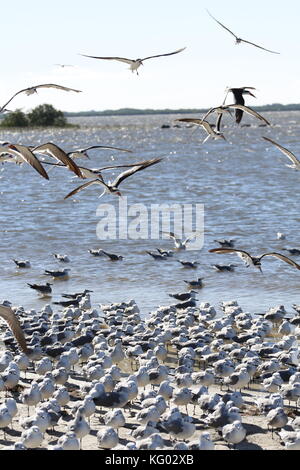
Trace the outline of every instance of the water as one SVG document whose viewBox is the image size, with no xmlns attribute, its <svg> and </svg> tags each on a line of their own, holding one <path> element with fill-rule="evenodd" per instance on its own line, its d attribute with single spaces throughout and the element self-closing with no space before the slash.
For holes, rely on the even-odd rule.
<svg viewBox="0 0 300 470">
<path fill-rule="evenodd" d="M 70 122 L 82 125 L 80 129 L 52 130 L 0 131 L 0 139 L 27 145 L 35 145 L 51 141 L 67 150 L 98 144 L 134 149 L 134 154 L 94 150 L 89 153 L 91 160 L 76 160 L 79 164 L 91 167 L 100 167 L 111 163 L 132 162 L 168 154 L 163 162 L 133 176 L 120 186 L 128 204 L 143 203 L 149 208 L 151 204 L 198 203 L 205 205 L 204 247 L 199 251 L 188 251 L 162 262 L 153 260 L 144 250 L 170 249 L 174 246 L 171 240 L 98 240 L 96 230 L 99 219 L 95 212 L 100 203 L 112 204 L 117 208 L 118 198 L 107 195 L 98 200 L 101 187 L 93 186 L 77 194 L 75 198 L 64 201 L 64 196 L 79 184 L 67 170 L 56 169 L 49 172 L 50 181 L 43 180 L 29 165 L 18 166 L 6 162 L 0 169 L 1 232 L 0 253 L 2 263 L 0 299 L 8 299 L 15 305 L 38 309 L 50 300 L 40 300 L 37 295 L 26 283 L 42 283 L 50 280 L 43 273 L 45 269 L 70 267 L 71 275 L 69 281 L 54 281 L 52 301 L 58 300 L 61 293 L 91 288 L 93 305 L 124 300 L 135 299 L 144 315 L 159 306 L 173 303 L 168 293 L 184 291 L 186 287 L 183 281 L 203 277 L 204 287 L 199 291 L 198 300 L 209 302 L 216 306 L 223 300 L 237 299 L 244 310 L 253 313 L 266 311 L 269 307 L 282 304 L 291 311 L 291 303 L 300 303 L 299 283 L 300 272 L 275 258 L 263 258 L 263 275 L 253 267 L 246 268 L 236 255 L 209 254 L 208 249 L 218 246 L 213 239 L 222 238 L 236 238 L 236 247 L 247 250 L 256 256 L 270 250 L 289 254 L 281 248 L 298 248 L 299 212 L 298 190 L 299 173 L 287 167 L 288 159 L 275 148 L 263 140 L 261 136 L 269 136 L 300 156 L 300 112 L 262 113 L 272 123 L 272 127 L 259 127 L 253 118 L 244 116 L 242 123 L 251 127 L 237 127 L 232 120 L 224 119 L 227 142 L 210 140 L 201 146 L 205 133 L 199 129 L 174 126 L 175 115 L 70 118 Z M 99 248 L 123 255 L 124 261 L 113 263 L 105 258 L 89 255 L 88 250 Z M 211 267 L 215 264 L 235 263 L 237 267 L 234 273 L 218 273 Z M 196 259 L 201 263 L 197 269 L 185 269 L 177 262 L 178 258 L 192 260 Z M 20 270 L 15 267 L 12 258 L 31 260 L 32 269 Z M 51 254 L 56 252 L 67 254 L 71 260 L 68 266 L 57 262 Z M 277 231 L 287 234 L 287 240 L 277 240 Z M 162 124 L 168 124 L 172 128 L 162 129 Z"/>
</svg>

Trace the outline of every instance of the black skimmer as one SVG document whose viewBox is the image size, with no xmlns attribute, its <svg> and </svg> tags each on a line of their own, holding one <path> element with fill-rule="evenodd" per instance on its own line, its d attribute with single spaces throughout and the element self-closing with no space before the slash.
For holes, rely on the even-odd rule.
<svg viewBox="0 0 300 470">
<path fill-rule="evenodd" d="M 24 93 L 28 96 L 37 93 L 37 89 L 44 88 L 52 88 L 59 89 L 65 91 L 72 91 L 78 93 L 82 91 L 78 90 L 59 85 L 55 84 L 40 84 L 42 85 L 38 85 L 23 89 L 15 93 L 0 109 L 0 113 L 4 111 L 7 105 L 18 95 L 22 93 Z"/>
<path fill-rule="evenodd" d="M 169 257 L 165 254 L 161 253 L 157 252 L 159 253 L 148 251 L 145 252 L 150 255 L 153 259 L 158 260 L 164 260 L 168 258 Z"/>
<path fill-rule="evenodd" d="M 297 170 L 300 170 L 300 162 L 292 152 L 287 149 L 271 139 L 263 136 L 262 138 L 267 141 L 271 143 L 275 146 L 292 161 L 292 165 L 287 165 L 286 163 L 286 166 Z"/>
<path fill-rule="evenodd" d="M 31 288 L 35 290 L 40 294 L 44 296 L 52 293 L 52 287 L 51 289 L 52 284 L 47 282 L 45 285 L 41 284 L 33 284 L 27 283 L 27 285 Z"/>
<path fill-rule="evenodd" d="M 212 267 L 216 270 L 221 272 L 228 271 L 232 272 L 236 266 L 237 265 L 232 264 L 226 265 L 221 265 L 217 264 L 213 265 L 214 266 Z"/>
<path fill-rule="evenodd" d="M 83 54 L 79 54 L 83 56 L 96 59 L 113 60 L 124 62 L 130 65 L 130 69 L 133 73 L 135 70 L 138 76 L 138 68 L 142 65 L 144 61 L 149 59 L 154 58 L 173 55 L 181 52 L 186 48 L 184 47 L 173 52 L 151 56 L 145 57 L 146 58 L 131 59 L 120 57 L 104 57 L 92 56 Z"/>
<path fill-rule="evenodd" d="M 25 162 L 29 164 L 42 176 L 46 179 L 49 179 L 49 177 L 45 170 L 36 156 L 32 152 L 28 147 L 22 145 L 16 144 L 8 144 L 8 146 L 0 146 L 0 161 L 13 161 L 18 164 L 21 164 Z"/>
<path fill-rule="evenodd" d="M 103 254 L 104 255 L 108 257 L 111 261 L 114 261 L 123 260 L 124 257 L 123 256 L 110 253 L 107 252 L 103 250 L 101 250 Z"/>
<path fill-rule="evenodd" d="M 104 186 L 104 190 L 99 197 L 103 196 L 106 192 L 117 195 L 117 196 L 121 196 L 121 193 L 118 188 L 121 182 L 123 182 L 125 179 L 139 171 L 143 170 L 151 166 L 160 162 L 163 158 L 156 158 L 154 159 L 145 161 L 138 165 L 134 166 L 118 175 L 112 183 L 105 183 L 102 177 L 97 178 L 87 182 L 80 186 L 76 188 L 65 196 L 64 199 L 66 199 L 74 195 L 78 192 L 94 184 L 99 184 Z"/>
<path fill-rule="evenodd" d="M 279 54 L 281 53 L 270 50 L 251 42 L 238 37 L 228 28 L 219 21 L 207 10 L 208 14 L 222 27 L 235 37 L 236 43 L 236 44 L 240 44 L 242 42 L 249 44 L 266 51 L 275 54 Z"/>
<path fill-rule="evenodd" d="M 234 253 L 238 255 L 245 263 L 248 268 L 251 265 L 257 267 L 262 273 L 261 264 L 261 259 L 267 256 L 272 256 L 277 258 L 294 267 L 300 271 L 300 265 L 294 261 L 287 257 L 279 253 L 273 252 L 265 253 L 260 256 L 256 257 L 251 256 L 249 253 L 243 250 L 239 250 L 231 248 L 215 248 L 208 251 L 214 253 L 226 254 L 227 253 Z"/>
<path fill-rule="evenodd" d="M 195 298 L 195 294 L 197 294 L 197 292 L 193 290 L 186 292 L 175 294 L 169 294 L 169 296 L 174 298 L 177 300 L 181 301 L 185 301 L 190 300 Z"/>
<path fill-rule="evenodd" d="M 70 294 L 62 294 L 62 297 L 66 298 L 75 299 L 78 297 L 83 297 L 88 293 L 94 292 L 92 290 L 86 289 L 82 292 L 81 292 Z"/>
<path fill-rule="evenodd" d="M 100 257 L 98 256 L 103 256 L 103 250 L 101 249 L 97 250 L 90 249 L 88 250 L 93 256 Z"/>
<path fill-rule="evenodd" d="M 298 256 L 299 254 L 300 256 L 300 250 L 295 248 L 285 249 L 287 248 L 281 248 L 285 251 L 288 251 L 289 253 L 289 254 Z"/>
<path fill-rule="evenodd" d="M 70 269 L 66 269 L 66 268 L 62 270 L 56 270 L 58 271 L 52 270 L 45 270 L 44 274 L 49 275 L 53 277 L 53 279 L 65 279 L 69 278 L 69 273 Z"/>
<path fill-rule="evenodd" d="M 70 169 L 70 171 L 74 172 L 77 177 L 83 178 L 80 170 L 76 163 L 67 155 L 65 151 L 55 144 L 50 142 L 48 142 L 43 144 L 36 147 L 31 148 L 32 153 L 36 153 L 49 156 L 61 162 Z"/>
<path fill-rule="evenodd" d="M 178 260 L 176 261 L 180 262 L 183 267 L 188 268 L 197 268 L 197 267 L 199 264 L 199 262 L 195 261 L 188 261 L 182 260 Z"/>
<path fill-rule="evenodd" d="M 127 149 L 120 148 L 111 146 L 99 145 L 93 145 L 85 148 L 79 149 L 78 149 L 68 152 L 67 154 L 70 158 L 74 159 L 75 158 L 82 158 L 84 157 L 89 159 L 91 157 L 89 157 L 87 152 L 90 150 L 94 149 L 111 150 L 124 151 L 122 152 L 132 153 L 132 151 Z"/>
<path fill-rule="evenodd" d="M 235 110 L 236 114 L 236 123 L 239 123 L 241 120 L 244 112 L 264 122 L 264 124 L 269 125 L 271 124 L 268 120 L 258 113 L 251 108 L 248 107 L 240 104 L 231 104 L 229 105 L 223 105 L 218 107 L 212 108 L 209 110 L 205 117 L 214 112 L 217 112 L 218 116 L 217 123 L 216 122 L 217 131 L 215 132 L 219 132 L 222 115 L 223 115 L 225 111 L 229 111 L 231 108 Z"/>
<path fill-rule="evenodd" d="M 223 102 L 223 106 L 225 105 L 226 99 L 229 92 L 233 93 L 234 100 L 234 104 L 244 106 L 245 104 L 244 95 L 249 95 L 255 98 L 256 98 L 254 94 L 250 91 L 248 90 L 255 90 L 255 88 L 253 87 L 240 87 L 238 88 L 227 88 L 225 97 Z M 241 120 L 243 115 L 243 110 L 237 109 L 236 108 L 235 113 L 236 123 L 240 123 Z M 220 126 L 220 123 L 222 116 L 219 116 L 217 123 L 217 127 L 219 130 Z"/>
<path fill-rule="evenodd" d="M 226 140 L 224 135 L 218 131 L 216 131 L 213 129 L 211 124 L 207 121 L 202 119 L 192 118 L 183 118 L 179 119 L 176 119 L 176 121 L 185 122 L 195 124 L 200 126 L 206 131 L 207 135 L 207 137 L 202 141 L 203 145 L 210 137 L 214 139 L 220 139 Z"/>
<path fill-rule="evenodd" d="M 233 239 L 217 239 L 219 240 L 214 240 L 215 242 L 220 244 L 223 247 L 233 247 L 234 245 L 235 240 Z"/>
<path fill-rule="evenodd" d="M 14 263 L 20 268 L 30 268 L 31 266 L 30 261 L 28 260 L 19 260 L 13 259 Z"/>
</svg>

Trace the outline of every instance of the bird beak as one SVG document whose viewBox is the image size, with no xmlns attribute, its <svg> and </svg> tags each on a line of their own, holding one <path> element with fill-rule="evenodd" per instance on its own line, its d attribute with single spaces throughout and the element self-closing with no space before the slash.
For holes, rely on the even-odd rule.
<svg viewBox="0 0 300 470">
<path fill-rule="evenodd" d="M 117 191 L 115 194 L 120 197 L 122 197 L 122 196 L 121 192 Z"/>
<path fill-rule="evenodd" d="M 258 266 L 259 269 L 262 274 L 263 274 L 263 272 L 261 266 Z"/>
<path fill-rule="evenodd" d="M 255 98 L 257 97 L 254 95 L 249 91 L 249 95 L 250 95 Z"/>
</svg>

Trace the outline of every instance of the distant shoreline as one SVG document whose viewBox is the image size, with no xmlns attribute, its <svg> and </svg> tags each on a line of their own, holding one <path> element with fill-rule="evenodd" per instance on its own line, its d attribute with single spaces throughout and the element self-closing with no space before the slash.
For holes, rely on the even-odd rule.
<svg viewBox="0 0 300 470">
<path fill-rule="evenodd" d="M 97 111 L 93 110 L 89 111 L 69 112 L 64 112 L 65 117 L 74 117 L 107 116 L 127 116 L 138 115 L 154 115 L 163 114 L 167 115 L 172 114 L 196 114 L 203 113 L 207 112 L 210 108 L 193 109 L 147 109 L 125 108 L 115 110 L 109 110 Z M 285 105 L 278 103 L 273 104 L 258 106 L 251 106 L 251 108 L 258 112 L 275 111 L 300 111 L 300 104 L 291 104 Z"/>
</svg>

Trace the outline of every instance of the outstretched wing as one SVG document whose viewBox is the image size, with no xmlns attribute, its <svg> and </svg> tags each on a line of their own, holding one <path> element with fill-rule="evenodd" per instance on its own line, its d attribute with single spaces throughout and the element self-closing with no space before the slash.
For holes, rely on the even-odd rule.
<svg viewBox="0 0 300 470">
<path fill-rule="evenodd" d="M 102 149 L 115 150 L 123 151 L 125 152 L 132 153 L 132 150 L 110 146 L 98 145 L 93 145 L 86 148 L 80 149 L 75 150 L 67 153 L 67 155 L 69 155 L 73 153 L 81 153 L 89 151 L 87 150 L 102 148 Z"/>
<path fill-rule="evenodd" d="M 92 185 L 93 184 L 100 184 L 106 187 L 108 186 L 102 181 L 98 178 L 93 180 L 92 180 L 85 183 L 79 186 L 65 196 L 64 199 L 66 199 L 74 195 L 84 189 Z"/>
<path fill-rule="evenodd" d="M 35 152 L 48 155 L 63 163 L 65 165 L 73 172 L 77 175 L 77 176 L 82 177 L 81 172 L 79 168 L 75 162 L 59 147 L 55 144 L 48 142 L 44 144 L 43 144 L 32 149 L 32 152 Z"/>
<path fill-rule="evenodd" d="M 45 170 L 36 156 L 32 153 L 30 149 L 25 146 L 17 144 L 11 144 L 10 147 L 11 149 L 16 150 L 23 159 L 25 161 L 33 167 L 40 175 L 49 180 L 49 177 Z"/>
<path fill-rule="evenodd" d="M 266 256 L 272 256 L 277 258 L 285 262 L 299 270 L 300 270 L 300 265 L 296 263 L 296 262 L 289 258 L 279 253 L 273 252 L 269 253 L 266 253 L 261 256 L 261 259 Z"/>
<path fill-rule="evenodd" d="M 134 59 L 130 59 L 121 57 L 106 57 L 92 56 L 83 54 L 79 54 L 79 55 L 87 57 L 96 59 L 111 60 L 115 60 L 127 63 L 127 64 L 131 64 L 135 62 L 135 60 Z"/>
<path fill-rule="evenodd" d="M 262 136 L 263 139 L 271 143 L 275 146 L 283 153 L 296 165 L 300 167 L 300 162 L 292 152 L 287 149 L 271 139 L 267 137 Z"/>
<path fill-rule="evenodd" d="M 139 165 L 137 165 L 125 171 L 118 175 L 112 184 L 113 186 L 118 187 L 122 181 L 123 181 L 130 176 L 137 172 L 145 169 L 155 164 L 160 162 L 163 158 L 157 158 L 143 162 Z"/>
<path fill-rule="evenodd" d="M 270 125 L 270 122 L 265 118 L 261 115 L 252 109 L 247 106 L 242 105 L 238 104 L 229 104 L 231 105 L 227 105 L 227 107 L 232 108 L 236 110 L 239 110 L 251 115 L 264 122 L 268 125 Z"/>
<path fill-rule="evenodd" d="M 224 25 L 219 21 L 207 10 L 206 10 L 208 13 L 217 23 L 231 34 L 237 39 L 237 37 L 229 28 Z"/>
<path fill-rule="evenodd" d="M 28 352 L 27 347 L 25 336 L 20 324 L 20 323 L 17 317 L 11 308 L 3 305 L 0 305 L 0 317 L 2 317 L 7 323 L 11 329 L 16 340 L 20 346 L 23 352 L 26 353 Z"/>
<path fill-rule="evenodd" d="M 281 54 L 278 52 L 276 52 L 265 48 L 249 41 L 243 39 L 239 39 L 243 42 L 254 46 L 261 49 L 269 52 L 275 54 Z"/>
<path fill-rule="evenodd" d="M 169 53 L 162 54 L 156 55 L 151 56 L 143 58 L 144 59 L 140 59 L 143 61 L 151 58 L 155 58 L 160 57 L 173 55 L 181 52 L 187 48 L 185 47 L 180 49 L 179 49 L 173 52 Z"/>
<path fill-rule="evenodd" d="M 253 264 L 252 258 L 250 254 L 247 252 L 243 250 L 239 250 L 231 248 L 213 248 L 215 249 L 210 249 L 209 252 L 214 253 L 226 254 L 227 253 L 234 253 L 238 255 L 247 265 Z"/>
</svg>

